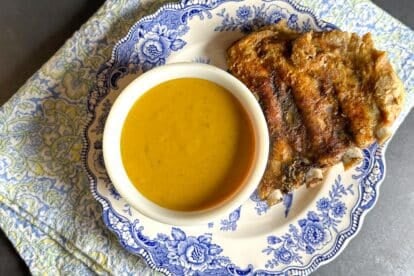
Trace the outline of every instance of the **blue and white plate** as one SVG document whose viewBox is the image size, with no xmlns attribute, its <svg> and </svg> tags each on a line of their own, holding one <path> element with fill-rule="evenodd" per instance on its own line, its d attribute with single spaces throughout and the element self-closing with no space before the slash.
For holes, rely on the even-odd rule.
<svg viewBox="0 0 414 276">
<path fill-rule="evenodd" d="M 383 148 L 374 145 L 364 151 L 365 157 L 360 167 L 344 172 L 332 171 L 325 185 L 312 189 L 302 188 L 285 197 L 282 203 L 270 209 L 253 194 L 248 202 L 221 219 L 201 226 L 185 227 L 171 227 L 144 217 L 125 202 L 113 187 L 105 171 L 102 152 L 102 136 L 105 120 L 111 106 L 123 87 L 143 72 L 161 64 L 188 61 L 209 63 L 225 69 L 225 51 L 230 44 L 247 33 L 264 25 L 277 22 L 281 19 L 286 19 L 290 27 L 301 31 L 334 29 L 334 25 L 318 20 L 311 11 L 288 0 L 278 1 L 239 1 L 208 0 L 204 1 L 184 1 L 180 4 L 167 4 L 155 13 L 138 21 L 124 38 L 118 42 L 113 51 L 111 60 L 104 64 L 98 74 L 96 86 L 89 95 L 88 106 L 90 120 L 85 132 L 85 148 L 84 155 L 93 194 L 103 207 L 103 219 L 108 228 L 115 233 L 124 248 L 134 254 L 142 256 L 153 269 L 172 275 L 239 275 L 272 273 L 281 274 L 309 274 L 320 265 L 334 259 L 357 232 L 364 216 L 376 201 L 379 185 L 384 177 L 384 167 Z"/>
</svg>

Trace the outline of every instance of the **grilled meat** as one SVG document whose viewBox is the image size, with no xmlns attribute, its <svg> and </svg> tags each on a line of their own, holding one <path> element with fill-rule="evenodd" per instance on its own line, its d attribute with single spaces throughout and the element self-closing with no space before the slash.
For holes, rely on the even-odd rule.
<svg viewBox="0 0 414 276">
<path fill-rule="evenodd" d="M 361 38 L 356 34 L 339 31 L 299 33 L 288 28 L 284 20 L 278 24 L 266 27 L 243 38 L 232 45 L 228 50 L 228 65 L 230 72 L 246 84 L 258 100 L 263 109 L 268 124 L 271 146 L 268 165 L 259 188 L 259 197 L 272 205 L 280 201 L 282 195 L 305 183 L 309 186 L 318 185 L 322 180 L 327 169 L 342 161 L 346 169 L 356 164 L 362 159 L 361 149 L 375 142 L 383 143 L 390 135 L 390 128 L 401 110 L 404 98 L 404 89 L 387 58 L 386 53 L 375 49 L 370 33 Z"/>
</svg>

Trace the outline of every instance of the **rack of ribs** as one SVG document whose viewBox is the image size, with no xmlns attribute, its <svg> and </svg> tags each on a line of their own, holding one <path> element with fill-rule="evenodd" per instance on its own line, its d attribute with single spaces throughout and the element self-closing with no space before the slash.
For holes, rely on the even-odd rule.
<svg viewBox="0 0 414 276">
<path fill-rule="evenodd" d="M 361 38 L 356 34 L 336 30 L 324 32 L 313 31 L 302 33 L 289 29 L 284 20 L 275 25 L 268 26 L 237 41 L 227 51 L 227 61 L 230 72 L 244 83 L 256 97 L 264 112 L 268 126 L 271 144 L 268 165 L 259 187 L 259 197 L 270 205 L 278 204 L 283 194 L 289 192 L 303 184 L 313 187 L 321 183 L 328 169 L 341 161 L 346 169 L 359 163 L 363 157 L 361 148 L 365 148 L 375 142 L 382 144 L 391 135 L 391 127 L 401 110 L 404 102 L 404 88 L 388 60 L 386 53 L 375 49 L 370 33 L 366 34 Z"/>
</svg>

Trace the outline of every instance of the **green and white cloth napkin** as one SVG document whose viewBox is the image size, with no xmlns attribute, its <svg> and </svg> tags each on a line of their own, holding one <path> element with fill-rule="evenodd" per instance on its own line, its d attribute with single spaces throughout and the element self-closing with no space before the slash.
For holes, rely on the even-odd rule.
<svg viewBox="0 0 414 276">
<path fill-rule="evenodd" d="M 82 132 L 86 119 L 86 101 L 87 95 L 95 80 L 95 75 L 101 64 L 109 59 L 114 44 L 127 33 L 132 24 L 143 16 L 153 12 L 164 3 L 170 1 L 141 0 L 108 0 L 64 45 L 39 71 L 34 74 L 0 110 L 0 226 L 19 252 L 34 275 L 50 275 L 69 274 L 74 275 L 103 274 L 133 274 L 140 275 L 153 273 L 140 257 L 132 255 L 122 248 L 115 237 L 105 226 L 101 217 L 101 208 L 90 192 L 88 179 L 81 164 Z M 386 41 L 392 40 L 414 51 L 414 33 L 370 2 L 363 0 L 305 0 L 300 3 L 313 9 L 319 17 L 346 30 L 353 30 L 364 17 L 374 16 L 378 19 L 370 30 L 373 34 L 379 48 Z M 409 63 L 412 70 L 414 66 L 414 53 L 401 51 L 390 58 L 405 81 L 408 97 L 413 97 L 414 70 L 402 71 L 402 63 Z M 398 32 L 391 27 L 399 25 Z"/>
</svg>

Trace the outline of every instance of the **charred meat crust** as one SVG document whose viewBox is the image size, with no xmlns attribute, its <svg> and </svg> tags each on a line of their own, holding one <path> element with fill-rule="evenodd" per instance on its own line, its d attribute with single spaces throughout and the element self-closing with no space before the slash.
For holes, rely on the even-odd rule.
<svg viewBox="0 0 414 276">
<path fill-rule="evenodd" d="M 246 84 L 258 100 L 263 109 L 268 124 L 271 146 L 268 165 L 259 188 L 259 196 L 270 205 L 277 203 L 282 195 L 303 184 L 313 187 L 321 183 L 327 169 L 341 161 L 346 168 L 356 165 L 362 158 L 361 149 L 375 142 L 383 143 L 390 136 L 390 128 L 401 110 L 404 98 L 404 89 L 387 58 L 386 53 L 375 49 L 370 33 L 361 38 L 356 34 L 339 31 L 299 33 L 288 28 L 284 20 L 277 24 L 268 26 L 237 41 L 227 51 L 227 60 L 230 72 Z"/>
</svg>

